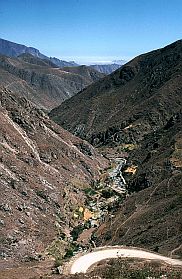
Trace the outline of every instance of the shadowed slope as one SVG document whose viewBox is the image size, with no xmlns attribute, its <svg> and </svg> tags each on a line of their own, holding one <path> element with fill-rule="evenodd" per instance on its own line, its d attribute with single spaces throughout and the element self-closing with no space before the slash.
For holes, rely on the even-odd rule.
<svg viewBox="0 0 182 279">
<path fill-rule="evenodd" d="M 102 144 L 126 142 L 131 143 L 142 139 L 144 135 L 163 126 L 170 117 L 181 108 L 182 104 L 181 92 L 182 90 L 182 41 L 180 40 L 166 47 L 137 57 L 112 74 L 90 86 L 62 104 L 50 112 L 50 117 L 59 124 L 70 131 L 86 139 L 95 144 Z"/>
</svg>

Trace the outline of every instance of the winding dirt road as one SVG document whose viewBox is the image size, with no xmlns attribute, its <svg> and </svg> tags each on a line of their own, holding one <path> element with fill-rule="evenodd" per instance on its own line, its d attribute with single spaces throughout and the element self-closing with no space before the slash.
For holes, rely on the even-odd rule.
<svg viewBox="0 0 182 279">
<path fill-rule="evenodd" d="M 170 258 L 150 252 L 134 248 L 129 248 L 109 247 L 111 248 L 106 248 L 99 251 L 92 252 L 82 256 L 77 259 L 72 263 L 70 271 L 71 274 L 80 273 L 86 273 L 89 268 L 90 267 L 94 264 L 100 261 L 105 259 L 122 257 L 127 258 L 138 258 L 154 260 L 160 260 L 165 262 L 171 265 L 178 265 L 182 266 L 182 261 L 180 260 Z"/>
</svg>

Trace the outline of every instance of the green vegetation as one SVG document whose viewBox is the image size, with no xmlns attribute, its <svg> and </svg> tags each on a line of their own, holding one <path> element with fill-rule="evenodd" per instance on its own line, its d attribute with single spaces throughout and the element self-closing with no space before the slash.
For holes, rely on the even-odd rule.
<svg viewBox="0 0 182 279">
<path fill-rule="evenodd" d="M 77 252 L 79 247 L 79 245 L 75 243 L 71 243 L 69 247 L 66 251 L 65 256 L 64 254 L 64 259 L 68 259 L 72 257 L 74 254 L 74 252 Z"/>
<path fill-rule="evenodd" d="M 84 191 L 86 195 L 93 196 L 96 194 L 96 190 L 95 192 L 92 188 L 86 188 Z"/>
<path fill-rule="evenodd" d="M 84 228 L 85 227 L 81 225 L 77 225 L 79 226 L 74 227 L 72 231 L 71 232 L 71 236 L 73 237 L 73 241 L 76 241 L 77 240 L 79 235 L 83 232 Z"/>
<path fill-rule="evenodd" d="M 117 146 L 117 151 L 120 152 L 124 151 L 127 152 L 134 151 L 132 150 L 137 149 L 138 146 L 135 144 L 129 143 L 131 144 L 127 143 L 129 144 L 123 144 L 119 146 Z"/>
<path fill-rule="evenodd" d="M 64 241 L 57 239 L 56 240 L 51 243 L 51 244 L 47 249 L 47 250 L 49 254 L 50 255 L 54 257 L 56 261 L 60 261 L 63 257 L 65 252 L 65 249 L 67 245 Z"/>
<path fill-rule="evenodd" d="M 73 255 L 73 250 L 72 249 L 68 249 L 66 252 L 66 253 L 64 257 L 64 259 L 67 259 L 72 257 Z"/>
<path fill-rule="evenodd" d="M 57 257 L 55 258 L 54 267 L 56 268 L 62 265 L 63 263 L 62 258 L 61 257 Z"/>
<path fill-rule="evenodd" d="M 48 196 L 43 192 L 45 191 L 37 190 L 36 193 L 38 196 L 47 201 L 48 201 Z"/>
<path fill-rule="evenodd" d="M 102 197 L 106 199 L 110 198 L 115 195 L 114 194 L 114 193 L 112 189 L 105 189 L 103 190 L 102 191 Z"/>
</svg>

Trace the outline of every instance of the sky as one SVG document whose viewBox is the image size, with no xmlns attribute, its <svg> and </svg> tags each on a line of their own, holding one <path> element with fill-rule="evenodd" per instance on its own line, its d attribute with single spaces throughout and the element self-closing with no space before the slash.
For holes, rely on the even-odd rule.
<svg viewBox="0 0 182 279">
<path fill-rule="evenodd" d="M 182 38 L 182 0 L 0 0 L 0 38 L 6 39 L 14 42 L 37 48 L 44 54 L 48 56 L 57 57 L 68 61 L 73 60 L 79 63 L 84 64 L 99 62 L 103 63 L 119 59 L 129 60 L 138 55 L 145 52 L 162 47 L 175 41 Z"/>
</svg>

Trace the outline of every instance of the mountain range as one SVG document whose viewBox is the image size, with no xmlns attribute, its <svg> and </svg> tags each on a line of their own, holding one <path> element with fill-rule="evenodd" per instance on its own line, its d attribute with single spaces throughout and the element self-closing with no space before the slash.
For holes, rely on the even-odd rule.
<svg viewBox="0 0 182 279">
<path fill-rule="evenodd" d="M 15 43 L 7 40 L 1 39 L 0 40 L 0 54 L 12 57 L 16 57 L 21 55 L 22 54 L 29 54 L 37 58 L 39 58 L 45 61 L 46 63 L 53 64 L 60 68 L 65 67 L 76 67 L 80 65 L 78 64 L 73 61 L 67 61 L 61 60 L 55 57 L 49 57 L 43 54 L 37 49 L 33 47 L 28 47 L 24 45 Z M 114 63 L 110 63 L 103 65 L 102 64 L 90 65 L 92 68 L 100 72 L 105 74 L 109 74 L 117 69 L 127 62 L 123 60 L 116 60 L 112 62 Z"/>
<path fill-rule="evenodd" d="M 71 72 L 59 68 L 49 60 L 43 60 L 32 55 L 25 53 L 27 54 L 22 54 L 17 57 L 12 57 L 4 56 L 0 55 L 0 86 L 3 86 L 20 95 L 20 96 L 24 96 L 33 102 L 37 106 L 46 110 L 49 110 L 55 107 L 63 101 L 68 98 L 69 98 L 93 82 L 103 77 L 104 75 L 89 67 L 85 66 L 81 67 L 81 66 L 76 67 L 75 73 L 70 71 Z"/>
<path fill-rule="evenodd" d="M 39 50 L 33 47 L 28 47 L 24 45 L 15 43 L 7 40 L 1 39 L 0 40 L 0 52 L 3 56 L 4 55 L 12 57 L 16 57 L 24 53 L 33 55 L 33 56 L 41 59 L 48 60 L 53 63 L 59 67 L 70 66 L 79 66 L 74 62 L 69 62 L 53 57 L 48 57 L 40 52 Z"/>
</svg>

